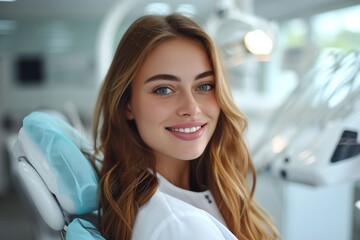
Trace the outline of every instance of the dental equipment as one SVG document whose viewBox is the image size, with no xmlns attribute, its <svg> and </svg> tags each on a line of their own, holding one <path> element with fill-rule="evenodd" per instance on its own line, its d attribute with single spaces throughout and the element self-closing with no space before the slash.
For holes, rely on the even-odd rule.
<svg viewBox="0 0 360 240">
<path fill-rule="evenodd" d="M 213 38 L 220 49 L 226 66 L 230 68 L 238 65 L 243 62 L 247 54 L 254 56 L 260 61 L 267 60 L 273 51 L 276 28 L 274 23 L 244 11 L 235 0 L 223 0 L 218 3 L 215 13 L 208 19 L 206 30 Z"/>
<path fill-rule="evenodd" d="M 97 218 L 96 211 L 98 207 L 98 181 L 95 169 L 82 151 L 90 152 L 91 146 L 88 140 L 69 124 L 61 119 L 45 112 L 33 112 L 24 118 L 22 127 L 19 132 L 13 151 L 18 160 L 18 175 L 26 192 L 41 216 L 51 229 L 59 231 L 61 239 L 83 239 L 103 239 L 93 225 Z"/>
<path fill-rule="evenodd" d="M 272 141 L 274 149 L 257 147 L 254 155 L 257 161 L 257 170 L 268 170 L 272 175 L 294 181 L 311 185 L 322 185 L 345 181 L 350 181 L 360 178 L 360 143 L 358 135 L 360 128 L 360 109 L 356 106 L 359 104 L 360 92 L 359 84 L 360 80 L 360 60 L 359 53 L 355 52 L 344 56 L 338 53 L 326 55 L 333 62 L 329 67 L 309 76 L 315 82 L 307 87 L 300 84 L 296 90 L 303 89 L 292 98 L 293 102 L 284 104 L 274 115 L 283 114 L 291 114 L 288 118 L 280 116 L 274 130 L 269 132 L 260 143 L 264 145 L 267 142 Z M 324 70 L 326 74 L 320 75 Z"/>
</svg>

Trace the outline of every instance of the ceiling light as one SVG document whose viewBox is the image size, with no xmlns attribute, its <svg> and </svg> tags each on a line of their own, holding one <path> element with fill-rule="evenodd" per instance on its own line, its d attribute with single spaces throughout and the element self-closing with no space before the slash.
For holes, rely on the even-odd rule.
<svg viewBox="0 0 360 240">
<path fill-rule="evenodd" d="M 151 14 L 157 14 L 166 15 L 170 13 L 171 11 L 170 5 L 166 3 L 151 3 L 146 6 L 144 11 L 146 15 Z"/>
<path fill-rule="evenodd" d="M 193 6 L 195 5 L 187 4 L 179 4 L 177 7 L 176 12 L 177 12 L 185 16 L 192 17 L 196 15 L 197 11 L 195 7 Z"/>
<path fill-rule="evenodd" d="M 355 202 L 355 205 L 359 211 L 360 209 L 360 200 L 359 200 Z"/>
<path fill-rule="evenodd" d="M 0 20 L 0 35 L 5 35 L 10 34 L 16 29 L 16 25 L 17 25 L 16 21 L 12 20 Z"/>
</svg>

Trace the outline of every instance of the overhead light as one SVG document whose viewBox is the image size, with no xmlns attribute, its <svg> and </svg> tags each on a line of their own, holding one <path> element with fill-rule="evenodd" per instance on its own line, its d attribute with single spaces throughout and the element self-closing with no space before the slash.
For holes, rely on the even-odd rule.
<svg viewBox="0 0 360 240">
<path fill-rule="evenodd" d="M 0 0 L 0 2 L 15 2 L 17 0 Z"/>
<path fill-rule="evenodd" d="M 146 15 L 151 14 L 157 14 L 166 15 L 170 13 L 171 11 L 170 5 L 166 3 L 151 3 L 146 6 L 144 11 Z"/>
<path fill-rule="evenodd" d="M 360 200 L 359 200 L 355 202 L 355 205 L 358 210 L 360 210 Z"/>
<path fill-rule="evenodd" d="M 0 20 L 0 35 L 7 35 L 12 33 L 16 28 L 17 22 L 13 20 Z"/>
<path fill-rule="evenodd" d="M 191 17 L 195 16 L 197 12 L 196 7 L 195 9 L 194 5 L 188 4 L 179 4 L 177 7 L 176 12 L 177 12 L 181 14 L 186 16 Z"/>
<path fill-rule="evenodd" d="M 269 35 L 264 32 L 263 30 L 258 29 L 246 33 L 245 37 L 244 38 L 244 43 L 247 49 L 248 50 L 255 55 L 260 56 L 266 56 L 270 54 L 271 54 L 273 47 L 273 42 Z"/>
<path fill-rule="evenodd" d="M 268 60 L 273 51 L 274 45 L 274 38 L 276 30 L 276 26 L 271 22 L 254 15 L 243 12 L 236 4 L 234 1 L 228 0 L 230 1 L 221 1 L 217 8 L 217 11 L 210 18 L 206 29 L 213 38 L 218 46 L 224 59 L 225 64 L 229 67 L 234 67 L 242 63 L 249 54 L 255 57 L 257 60 L 262 61 Z"/>
</svg>

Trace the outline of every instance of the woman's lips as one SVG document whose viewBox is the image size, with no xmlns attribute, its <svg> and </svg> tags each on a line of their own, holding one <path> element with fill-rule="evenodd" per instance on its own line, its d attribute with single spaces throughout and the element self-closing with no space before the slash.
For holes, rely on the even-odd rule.
<svg viewBox="0 0 360 240">
<path fill-rule="evenodd" d="M 174 136 L 182 140 L 189 141 L 195 140 L 201 137 L 203 134 L 204 133 L 206 124 L 204 123 L 194 123 L 190 124 L 189 123 L 185 124 L 181 124 L 174 126 L 165 128 Z"/>
<path fill-rule="evenodd" d="M 202 127 L 200 126 L 193 126 L 195 127 L 183 128 L 171 128 L 167 130 L 172 131 L 186 133 L 193 133 L 197 131 Z"/>
</svg>

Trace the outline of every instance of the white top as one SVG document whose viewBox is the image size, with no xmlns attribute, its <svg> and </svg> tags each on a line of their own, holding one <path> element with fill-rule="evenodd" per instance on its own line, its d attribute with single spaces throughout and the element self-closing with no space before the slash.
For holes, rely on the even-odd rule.
<svg viewBox="0 0 360 240">
<path fill-rule="evenodd" d="M 237 238 L 220 222 L 224 221 L 216 206 L 210 191 L 200 192 L 193 192 L 179 188 L 173 185 L 160 175 L 158 175 L 160 182 L 159 188 L 149 201 L 140 208 L 136 218 L 132 236 L 133 240 L 196 240 L 200 239 L 215 240 L 233 240 Z"/>
<path fill-rule="evenodd" d="M 160 191 L 169 195 L 185 202 L 193 206 L 201 209 L 206 211 L 226 226 L 225 220 L 223 218 L 217 206 L 212 193 L 208 190 L 201 192 L 195 192 L 180 188 L 176 186 L 171 183 L 165 178 L 159 174 L 157 174 L 158 178 L 160 182 L 159 189 Z"/>
</svg>

